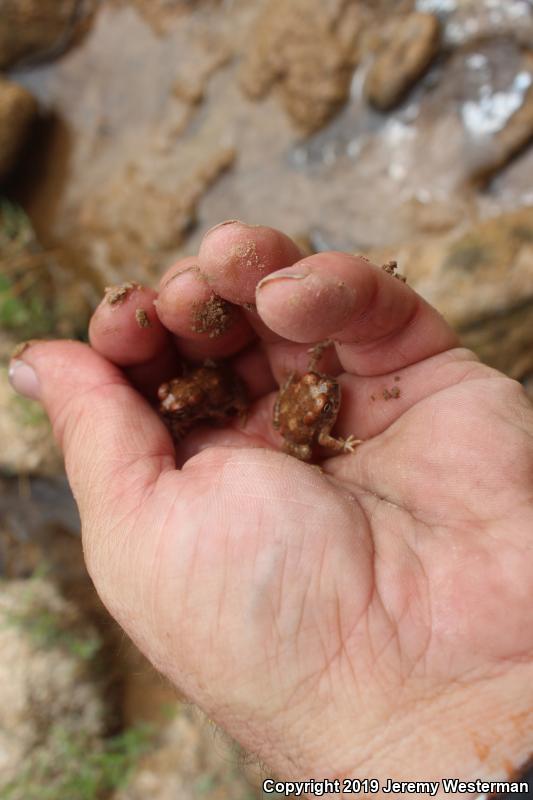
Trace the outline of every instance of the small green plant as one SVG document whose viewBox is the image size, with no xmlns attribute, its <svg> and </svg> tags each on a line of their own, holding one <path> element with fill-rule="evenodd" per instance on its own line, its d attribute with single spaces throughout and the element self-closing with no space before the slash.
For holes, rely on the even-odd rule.
<svg viewBox="0 0 533 800">
<path fill-rule="evenodd" d="M 51 332 L 53 328 L 53 314 L 41 296 L 33 291 L 20 291 L 20 286 L 16 281 L 12 281 L 7 275 L 0 275 L 0 326 L 21 335 L 36 336 Z"/>
<path fill-rule="evenodd" d="M 210 773 L 205 773 L 197 778 L 194 783 L 194 790 L 197 795 L 202 795 L 212 791 L 216 785 L 216 778 Z"/>
<path fill-rule="evenodd" d="M 168 722 L 169 722 L 176 718 L 180 712 L 180 704 L 177 702 L 166 702 L 161 705 L 160 710 L 161 718 Z"/>
<path fill-rule="evenodd" d="M 61 648 L 71 654 L 86 660 L 90 660 L 95 656 L 101 645 L 98 635 L 90 635 L 84 636 L 77 633 L 59 616 L 46 608 L 37 608 L 22 612 L 10 612 L 5 615 L 7 623 L 23 629 L 37 646 L 46 649 Z"/>
<path fill-rule="evenodd" d="M 53 300 L 50 295 L 49 275 L 47 273 L 47 258 L 39 244 L 30 221 L 23 209 L 0 196 L 0 326 L 23 337 L 42 335 L 52 331 L 55 317 Z"/>
<path fill-rule="evenodd" d="M 41 405 L 35 402 L 18 395 L 13 395 L 10 405 L 18 422 L 25 426 L 36 427 L 45 423 L 48 418 L 44 410 Z"/>
<path fill-rule="evenodd" d="M 7 252 L 15 252 L 24 250 L 28 246 L 35 242 L 35 235 L 29 219 L 21 207 L 0 196 L 0 256 L 4 256 Z"/>
<path fill-rule="evenodd" d="M 79 619 L 68 614 L 62 615 L 55 612 L 40 600 L 38 594 L 35 590 L 36 583 L 42 575 L 37 573 L 28 580 L 24 596 L 25 602 L 20 609 L 4 611 L 4 625 L 14 626 L 24 631 L 38 648 L 48 649 L 59 648 L 66 652 L 90 662 L 100 649 L 101 643 L 99 635 L 94 631 L 79 630 Z"/>
<path fill-rule="evenodd" d="M 96 744 L 82 735 L 74 736 L 58 727 L 52 731 L 46 751 L 42 750 L 21 772 L 18 777 L 0 790 L 0 800 L 106 800 L 112 793 L 127 783 L 139 759 L 150 747 L 152 732 L 148 726 L 143 725 L 130 728 L 119 734 Z"/>
</svg>

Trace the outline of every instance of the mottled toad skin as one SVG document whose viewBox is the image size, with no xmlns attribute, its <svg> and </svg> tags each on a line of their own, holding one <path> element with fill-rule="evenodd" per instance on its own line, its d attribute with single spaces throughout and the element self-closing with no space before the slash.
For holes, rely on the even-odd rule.
<svg viewBox="0 0 533 800">
<path fill-rule="evenodd" d="M 159 410 L 167 422 L 176 441 L 181 440 L 195 424 L 208 421 L 222 423 L 235 415 L 244 416 L 248 405 L 246 389 L 242 381 L 227 365 L 207 363 L 200 367 L 194 368 L 183 376 L 162 384 L 157 391 L 160 402 Z"/>
<path fill-rule="evenodd" d="M 274 408 L 273 422 L 275 429 L 279 430 L 284 439 L 284 451 L 303 461 L 311 461 L 313 457 L 313 446 L 318 445 L 339 452 L 353 452 L 360 441 L 351 436 L 346 439 L 331 437 L 330 432 L 337 418 L 341 402 L 341 388 L 339 383 L 332 377 L 323 374 L 315 370 L 316 364 L 329 342 L 311 350 L 312 356 L 307 373 L 301 376 L 293 372 L 280 389 Z"/>
</svg>

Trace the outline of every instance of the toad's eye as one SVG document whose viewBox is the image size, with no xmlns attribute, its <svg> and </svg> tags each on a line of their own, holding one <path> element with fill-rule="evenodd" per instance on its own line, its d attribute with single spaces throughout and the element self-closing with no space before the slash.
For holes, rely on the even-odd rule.
<svg viewBox="0 0 533 800">
<path fill-rule="evenodd" d="M 327 402 L 326 402 L 322 409 L 323 413 L 328 413 L 332 408 L 331 403 Z"/>
</svg>

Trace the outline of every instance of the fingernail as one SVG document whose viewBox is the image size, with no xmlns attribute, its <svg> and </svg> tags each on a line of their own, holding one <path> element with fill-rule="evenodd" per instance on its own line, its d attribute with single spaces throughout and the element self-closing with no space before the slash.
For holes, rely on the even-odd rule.
<svg viewBox="0 0 533 800">
<path fill-rule="evenodd" d="M 33 368 L 23 361 L 14 359 L 10 364 L 8 374 L 9 381 L 13 389 L 19 394 L 29 399 L 36 400 L 41 400 L 41 390 L 39 380 Z"/>
<path fill-rule="evenodd" d="M 161 291 L 165 288 L 172 282 L 181 276 L 187 273 L 192 272 L 198 273 L 198 277 L 203 277 L 198 265 L 195 264 L 190 266 L 183 269 L 177 271 L 168 278 L 161 286 Z M 154 305 L 157 303 L 154 301 Z"/>
<path fill-rule="evenodd" d="M 209 229 L 207 231 L 204 235 L 204 239 L 209 236 L 215 231 L 225 226 L 233 225 L 234 224 L 239 224 L 244 225 L 246 224 L 237 219 L 230 219 L 217 224 Z"/>
<path fill-rule="evenodd" d="M 309 276 L 306 274 L 291 274 L 277 275 L 274 273 L 267 276 L 260 281 L 257 285 L 256 289 L 258 290 L 262 288 L 266 283 L 274 281 L 281 281 L 287 279 L 301 280 Z"/>
</svg>

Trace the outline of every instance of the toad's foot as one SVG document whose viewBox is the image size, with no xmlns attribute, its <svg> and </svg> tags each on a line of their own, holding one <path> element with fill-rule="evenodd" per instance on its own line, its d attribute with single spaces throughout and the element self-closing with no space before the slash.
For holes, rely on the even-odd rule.
<svg viewBox="0 0 533 800">
<path fill-rule="evenodd" d="M 353 453 L 359 445 L 363 443 L 363 440 L 356 439 L 352 434 L 347 439 L 343 441 L 343 451 L 346 453 Z"/>
<path fill-rule="evenodd" d="M 331 450 L 341 451 L 345 453 L 354 453 L 358 445 L 362 443 L 362 440 L 356 439 L 352 434 L 346 439 L 332 437 L 331 435 L 323 433 L 318 436 L 318 444 Z"/>
</svg>

